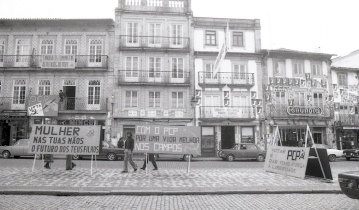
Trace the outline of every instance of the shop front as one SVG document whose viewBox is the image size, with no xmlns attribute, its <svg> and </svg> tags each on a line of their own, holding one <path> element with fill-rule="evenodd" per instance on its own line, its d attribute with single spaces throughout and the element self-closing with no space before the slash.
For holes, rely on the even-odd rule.
<svg viewBox="0 0 359 210">
<path fill-rule="evenodd" d="M 25 111 L 6 111 L 6 110 L 0 113 L 0 146 L 9 146 L 14 145 L 16 141 L 20 139 L 24 139 L 28 137 L 28 132 L 29 128 L 28 123 L 29 123 L 28 118 Z"/>
</svg>

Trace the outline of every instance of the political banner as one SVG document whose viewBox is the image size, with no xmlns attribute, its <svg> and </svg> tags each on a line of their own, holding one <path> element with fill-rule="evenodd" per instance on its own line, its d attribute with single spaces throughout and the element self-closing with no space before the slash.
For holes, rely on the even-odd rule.
<svg viewBox="0 0 359 210">
<path fill-rule="evenodd" d="M 267 151 L 265 164 L 264 167 L 265 171 L 281 174 L 283 175 L 296 177 L 305 179 L 305 176 L 309 154 L 309 148 L 299 147 L 289 147 L 273 146 L 269 146 Z"/>
<path fill-rule="evenodd" d="M 29 97 L 28 108 L 28 116 L 39 117 L 45 117 L 58 116 L 58 108 L 59 96 L 55 95 L 32 95 Z"/>
<path fill-rule="evenodd" d="M 100 135 L 100 130 L 101 126 L 73 126 L 51 125 L 33 125 L 29 143 L 29 150 L 31 154 L 52 154 L 71 155 L 75 154 L 80 155 L 99 155 Z"/>
<path fill-rule="evenodd" d="M 143 153 L 151 153 L 174 154 L 191 154 L 195 156 L 201 155 L 201 136 L 199 127 L 187 126 L 166 126 L 148 125 L 143 126 L 136 126 L 135 137 L 134 136 L 135 144 L 134 152 Z"/>
</svg>

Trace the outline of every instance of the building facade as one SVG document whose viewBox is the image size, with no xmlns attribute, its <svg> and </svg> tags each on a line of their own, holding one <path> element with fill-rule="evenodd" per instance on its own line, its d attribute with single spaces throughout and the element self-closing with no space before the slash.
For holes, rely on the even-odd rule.
<svg viewBox="0 0 359 210">
<path fill-rule="evenodd" d="M 332 75 L 334 98 L 335 121 L 334 123 L 336 134 L 337 149 L 345 149 L 358 148 L 359 144 L 359 72 L 359 51 L 355 51 L 346 56 L 338 57 L 333 59 L 331 71 L 332 71 Z"/>
<path fill-rule="evenodd" d="M 105 129 L 108 106 L 108 90 L 111 90 L 112 78 L 107 76 L 113 74 L 112 61 L 109 57 L 111 49 L 114 31 L 114 24 L 112 20 L 103 19 L 89 20 L 26 19 L 20 20 L 2 19 L 0 23 L 0 136 L 3 145 L 12 145 L 17 139 L 28 138 L 33 124 L 102 125 Z M 32 106 L 42 102 L 41 114 Z M 102 140 L 106 130 L 102 130 Z"/>
<path fill-rule="evenodd" d="M 290 146 L 297 146 L 299 141 L 305 139 L 306 128 L 309 124 L 314 140 L 315 144 L 335 145 L 334 131 L 333 126 L 333 99 L 332 80 L 330 68 L 331 60 L 332 55 L 327 54 L 303 52 L 283 49 L 277 50 L 263 50 L 264 76 L 263 82 L 264 92 L 266 136 L 270 143 L 277 128 L 278 128 L 283 145 Z"/>
<path fill-rule="evenodd" d="M 115 40 L 115 74 L 117 81 L 114 90 L 112 109 L 113 113 L 113 126 L 112 135 L 117 138 L 130 130 L 133 134 L 136 125 L 147 124 L 172 125 L 182 126 L 193 125 L 193 109 L 191 103 L 193 92 L 193 73 L 192 42 L 191 38 L 192 30 L 191 25 L 192 19 L 191 0 L 119 0 L 119 5 L 116 11 L 115 21 L 116 25 Z"/>
<path fill-rule="evenodd" d="M 261 65 L 260 24 L 259 20 L 229 19 L 207 18 L 194 18 L 194 48 L 195 70 L 195 97 L 197 104 L 195 115 L 197 125 L 201 127 L 202 131 L 202 156 L 215 156 L 219 149 L 223 149 L 232 148 L 235 143 L 258 143 L 261 137 L 260 120 L 262 112 L 262 88 Z M 214 70 L 215 61 L 224 42 L 227 42 L 228 51 L 223 61 L 220 66 L 218 73 Z"/>
</svg>

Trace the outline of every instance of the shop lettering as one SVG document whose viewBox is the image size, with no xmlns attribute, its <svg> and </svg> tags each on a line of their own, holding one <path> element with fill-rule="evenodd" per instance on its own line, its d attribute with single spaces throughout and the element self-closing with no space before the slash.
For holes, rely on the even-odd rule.
<svg viewBox="0 0 359 210">
<path fill-rule="evenodd" d="M 48 135 L 71 136 L 79 136 L 80 127 L 61 127 L 45 126 L 41 126 L 37 125 L 35 129 L 35 135 Z"/>
<path fill-rule="evenodd" d="M 292 107 L 288 107 L 287 111 L 289 115 L 321 115 L 322 113 L 322 109 L 319 107 L 300 107 L 290 106 Z"/>
<path fill-rule="evenodd" d="M 287 157 L 287 161 L 288 159 L 295 160 L 299 159 L 304 159 L 305 155 L 305 152 L 302 150 L 288 150 Z"/>
</svg>

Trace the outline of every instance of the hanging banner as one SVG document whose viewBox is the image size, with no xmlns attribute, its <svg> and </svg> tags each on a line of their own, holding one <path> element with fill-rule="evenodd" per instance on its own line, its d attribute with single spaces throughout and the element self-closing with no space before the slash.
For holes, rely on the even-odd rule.
<svg viewBox="0 0 359 210">
<path fill-rule="evenodd" d="M 200 127 L 186 126 L 166 126 L 148 125 L 143 126 L 136 126 L 136 130 L 134 139 L 135 141 L 135 145 L 134 152 L 143 153 L 151 153 L 174 154 L 191 154 L 195 156 L 201 155 L 201 138 Z"/>
<path fill-rule="evenodd" d="M 28 111 L 28 116 L 37 117 L 45 117 L 58 116 L 58 108 L 59 96 L 55 95 L 31 95 L 29 98 L 28 106 L 27 113 Z"/>
<path fill-rule="evenodd" d="M 268 148 L 264 167 L 265 171 L 281 174 L 287 176 L 291 176 L 300 178 L 304 179 L 305 177 L 309 154 L 309 148 L 301 147 L 290 147 L 274 146 L 270 145 Z"/>
<path fill-rule="evenodd" d="M 51 125 L 33 125 L 32 130 L 30 137 L 29 150 L 31 154 L 51 154 L 74 155 L 74 154 L 81 155 L 99 155 L 100 135 L 100 130 L 101 126 L 73 126 Z"/>
</svg>

